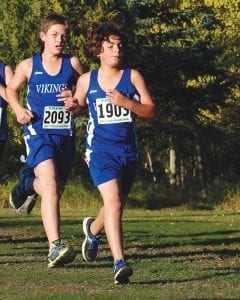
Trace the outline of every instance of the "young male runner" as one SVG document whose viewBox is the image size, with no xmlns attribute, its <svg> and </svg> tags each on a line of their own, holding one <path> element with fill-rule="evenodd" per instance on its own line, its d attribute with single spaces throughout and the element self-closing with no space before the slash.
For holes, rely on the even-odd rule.
<svg viewBox="0 0 240 300">
<path fill-rule="evenodd" d="M 63 92 L 60 96 L 65 103 L 65 108 L 71 110 L 73 115 L 78 115 L 87 104 L 89 111 L 89 119 L 87 127 L 86 144 L 86 157 L 93 182 L 98 187 L 104 203 L 96 218 L 88 217 L 83 220 L 83 230 L 86 237 L 82 246 L 83 258 L 88 262 L 96 259 L 101 231 L 104 227 L 112 253 L 114 262 L 113 269 L 115 283 L 127 283 L 133 271 L 125 260 L 123 251 L 122 218 L 123 209 L 129 192 L 134 180 L 137 164 L 137 157 L 138 147 L 135 120 L 135 115 L 145 118 L 151 118 L 155 116 L 153 100 L 142 76 L 136 69 L 126 69 L 122 67 L 122 56 L 125 43 L 124 35 L 117 25 L 111 22 L 103 23 L 95 23 L 88 37 L 88 46 L 90 51 L 100 62 L 100 68 L 84 74 L 79 78 L 74 98 L 70 91 Z"/>
<path fill-rule="evenodd" d="M 24 125 L 24 138 L 26 145 L 27 158 L 26 162 L 27 166 L 34 169 L 34 177 L 29 172 L 29 168 L 24 168 L 20 176 L 20 181 L 16 188 L 13 190 L 10 198 L 12 207 L 17 209 L 19 201 L 23 194 L 36 193 L 41 196 L 41 211 L 44 228 L 49 242 L 48 267 L 52 268 L 73 261 L 75 253 L 72 247 L 65 244 L 60 235 L 60 214 L 59 201 L 70 172 L 74 155 L 75 145 L 74 124 L 72 116 L 64 107 L 63 103 L 58 101 L 57 95 L 65 89 L 72 89 L 82 71 L 82 67 L 77 57 L 63 54 L 63 49 L 67 41 L 69 33 L 69 24 L 65 17 L 55 14 L 45 17 L 41 25 L 40 36 L 43 46 L 43 53 L 38 53 L 29 58 L 24 60 L 17 66 L 15 74 L 8 86 L 7 91 L 7 98 L 9 103 L 16 115 L 18 122 Z M 20 105 L 19 92 L 21 86 L 27 83 L 28 88 L 27 99 L 27 108 Z"/>
</svg>

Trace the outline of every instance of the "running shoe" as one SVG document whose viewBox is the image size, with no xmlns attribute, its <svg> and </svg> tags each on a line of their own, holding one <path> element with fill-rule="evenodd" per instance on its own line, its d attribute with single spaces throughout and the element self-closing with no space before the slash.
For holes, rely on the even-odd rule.
<svg viewBox="0 0 240 300">
<path fill-rule="evenodd" d="M 16 212 L 20 214 L 30 214 L 36 203 L 37 198 L 37 194 L 33 194 L 28 196 L 27 196 L 26 200 L 23 204 L 22 206 L 17 209 L 15 209 Z"/>
<path fill-rule="evenodd" d="M 36 203 L 37 195 L 38 194 L 32 193 L 28 193 L 25 189 L 25 182 L 26 178 L 31 177 L 35 177 L 33 169 L 27 166 L 25 166 L 25 167 L 21 169 L 19 176 L 19 181 L 17 185 L 15 185 L 11 192 L 9 199 L 10 205 L 16 212 L 21 213 L 25 213 L 29 214 L 32 210 Z"/>
<path fill-rule="evenodd" d="M 85 261 L 90 262 L 95 260 L 97 256 L 98 251 L 98 247 L 100 243 L 100 235 L 96 236 L 91 233 L 90 228 L 90 227 L 92 223 L 95 219 L 91 217 L 85 217 L 83 221 L 83 231 L 85 235 L 85 237 L 84 241 L 82 245 L 82 254 Z"/>
<path fill-rule="evenodd" d="M 113 268 L 113 272 L 114 276 L 115 284 L 125 284 L 129 283 L 129 277 L 133 274 L 133 270 L 130 267 L 125 261 L 124 259 L 120 259 L 115 262 Z"/>
<path fill-rule="evenodd" d="M 49 263 L 48 264 L 48 268 L 53 268 L 63 266 L 68 263 L 72 262 L 75 258 L 76 254 L 74 250 L 71 246 L 65 244 L 63 240 L 61 240 L 59 245 L 52 244 L 49 250 L 48 259 Z"/>
</svg>

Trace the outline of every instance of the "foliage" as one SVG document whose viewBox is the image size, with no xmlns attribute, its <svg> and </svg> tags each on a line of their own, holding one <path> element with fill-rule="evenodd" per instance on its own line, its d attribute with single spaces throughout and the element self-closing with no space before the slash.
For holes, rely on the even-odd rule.
<svg viewBox="0 0 240 300">
<path fill-rule="evenodd" d="M 212 195 L 212 187 L 223 181 L 229 186 L 239 183 L 240 171 L 238 167 L 240 162 L 239 117 L 239 72 L 240 68 L 239 47 L 239 1 L 229 0 L 173 0 L 169 1 L 159 0 L 116 0 L 83 0 L 79 1 L 69 0 L 53 0 L 49 1 L 21 0 L 2 1 L 0 9 L 0 38 L 1 48 L 0 59 L 14 66 L 20 61 L 40 49 L 38 34 L 41 18 L 53 11 L 65 14 L 71 21 L 71 36 L 68 50 L 78 56 L 87 70 L 96 66 L 86 52 L 86 33 L 92 21 L 114 20 L 125 26 L 129 45 L 125 58 L 126 65 L 139 69 L 143 74 L 156 103 L 157 117 L 152 121 L 138 120 L 139 134 L 141 143 L 140 156 L 140 172 L 148 171 L 149 167 L 146 156 L 146 152 L 151 154 L 153 167 L 159 186 L 166 183 L 167 195 L 172 189 L 167 180 L 170 174 L 169 153 L 170 148 L 176 152 L 176 188 L 180 194 L 204 194 L 209 200 Z M 21 144 L 22 132 L 11 111 L 10 113 L 11 139 L 12 143 Z M 84 149 L 82 144 L 86 115 L 82 121 L 78 120 L 79 134 L 78 150 L 82 153 Z M 149 183 L 155 176 L 149 176 Z"/>
</svg>

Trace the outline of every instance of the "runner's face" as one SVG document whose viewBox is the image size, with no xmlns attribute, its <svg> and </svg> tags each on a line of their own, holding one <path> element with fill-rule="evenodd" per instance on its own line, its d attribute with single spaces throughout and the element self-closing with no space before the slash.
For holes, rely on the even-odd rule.
<svg viewBox="0 0 240 300">
<path fill-rule="evenodd" d="M 112 66 L 117 66 L 121 63 L 122 55 L 122 42 L 119 36 L 110 35 L 108 40 L 104 41 L 103 42 L 101 51 L 99 55 L 100 61 Z"/>
<path fill-rule="evenodd" d="M 65 25 L 59 24 L 55 24 L 50 27 L 46 33 L 42 32 L 40 33 L 40 37 L 41 39 L 44 43 L 44 49 L 57 55 L 61 53 L 65 45 L 67 38 L 67 33 Z"/>
</svg>

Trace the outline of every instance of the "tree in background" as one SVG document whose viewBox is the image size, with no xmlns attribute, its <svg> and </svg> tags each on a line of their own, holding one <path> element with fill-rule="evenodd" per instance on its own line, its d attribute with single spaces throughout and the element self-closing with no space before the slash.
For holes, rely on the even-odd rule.
<svg viewBox="0 0 240 300">
<path fill-rule="evenodd" d="M 239 125 L 239 45 L 239 2 L 232 0 L 173 0 L 169 1 L 159 0 L 106 0 L 96 1 L 52 0 L 48 1 L 26 0 L 3 0 L 0 9 L 0 37 L 1 49 L 0 58 L 13 66 L 21 60 L 39 50 L 38 27 L 42 18 L 53 11 L 66 15 L 70 19 L 72 28 L 69 50 L 79 57 L 86 70 L 96 66 L 91 64 L 85 49 L 85 38 L 90 22 L 112 19 L 123 24 L 127 30 L 129 42 L 126 63 L 140 70 L 146 79 L 157 104 L 158 115 L 154 121 L 148 122 L 138 119 L 141 142 L 140 161 L 140 176 L 143 188 L 140 198 L 149 198 L 153 206 L 165 205 L 171 204 L 171 197 L 181 203 L 186 200 L 193 201 L 223 196 L 212 188 L 223 186 L 222 181 L 229 186 L 239 184 L 240 172 L 238 167 L 240 162 L 239 151 L 240 142 L 238 133 Z M 14 139 L 11 144 L 22 143 L 21 131 L 10 114 L 10 123 Z M 85 122 L 84 118 L 77 121 L 83 133 Z M 81 142 L 77 147 L 81 148 Z"/>
</svg>

